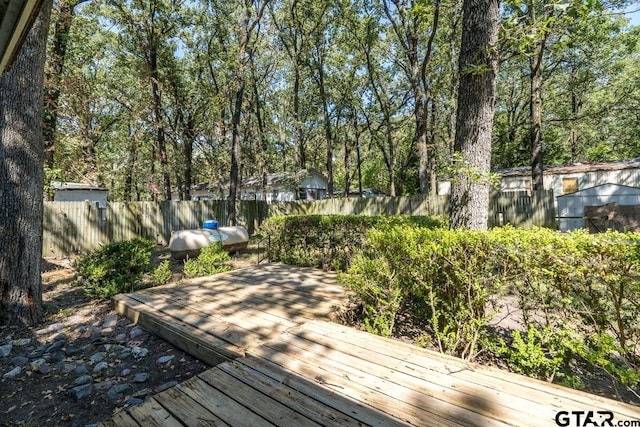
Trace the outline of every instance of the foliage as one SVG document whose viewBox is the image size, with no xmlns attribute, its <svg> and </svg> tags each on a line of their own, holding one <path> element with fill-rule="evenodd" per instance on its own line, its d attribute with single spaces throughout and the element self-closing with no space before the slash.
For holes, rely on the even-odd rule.
<svg viewBox="0 0 640 427">
<path fill-rule="evenodd" d="M 320 267 L 343 271 L 349 266 L 353 257 L 362 250 L 366 242 L 366 231 L 373 227 L 387 227 L 397 224 L 415 224 L 426 227 L 440 227 L 446 224 L 445 219 L 440 217 L 378 216 L 338 215 L 295 215 L 291 216 L 270 217 L 261 226 L 262 233 L 269 236 L 270 242 L 269 255 L 272 260 L 279 261 L 295 265 Z"/>
<path fill-rule="evenodd" d="M 141 239 L 135 239 L 126 241 L 114 242 L 104 246 L 98 250 L 76 259 L 76 268 L 81 282 L 85 287 L 87 293 L 103 298 L 108 298 L 118 293 L 133 291 L 144 273 L 148 271 L 150 267 L 149 263 L 152 251 L 155 247 L 155 243 L 149 240 Z"/>
<path fill-rule="evenodd" d="M 223 263 L 231 259 L 229 255 L 220 244 L 211 244 L 213 245 L 201 249 L 198 257 L 194 259 L 189 259 L 185 262 L 183 272 L 188 277 L 200 277 L 207 276 L 230 270 L 229 266 Z"/>
<path fill-rule="evenodd" d="M 637 384 L 640 378 L 640 278 L 640 234 L 611 232 L 592 236 L 584 231 L 563 234 L 543 228 L 516 230 L 510 227 L 496 228 L 487 232 L 420 228 L 407 224 L 401 227 L 372 228 L 367 232 L 365 249 L 340 278 L 362 300 L 364 311 L 363 327 L 370 331 L 386 336 L 394 334 L 401 314 L 403 321 L 426 322 L 428 334 L 418 340 L 443 352 L 470 359 L 483 351 L 490 351 L 503 358 L 515 370 L 537 378 L 559 381 L 572 386 L 581 385 L 572 368 L 581 365 L 606 372 L 613 379 L 627 385 Z M 515 331 L 508 342 L 495 346 L 499 341 L 488 326 L 498 302 L 506 298 L 514 303 L 527 333 Z"/>
<path fill-rule="evenodd" d="M 170 267 L 170 263 L 167 259 L 158 265 L 153 272 L 153 277 L 156 283 L 163 285 L 167 283 L 171 280 L 172 276 L 172 272 Z"/>
<path fill-rule="evenodd" d="M 490 260 L 493 255 L 486 234 L 469 231 L 451 231 L 443 229 L 431 229 L 405 225 L 371 230 L 367 235 L 369 249 L 365 256 L 356 258 L 351 268 L 341 278 L 347 287 L 355 292 L 364 302 L 366 322 L 377 325 L 377 330 L 392 333 L 398 310 L 409 297 L 415 297 L 421 304 L 414 305 L 417 309 L 412 315 L 413 319 L 425 316 L 429 327 L 430 337 L 423 337 L 423 341 L 428 341 L 441 351 L 470 359 L 476 355 L 478 342 L 483 338 L 492 311 L 488 309 L 493 303 L 494 295 L 499 294 L 500 281 L 491 276 L 494 263 Z"/>
</svg>

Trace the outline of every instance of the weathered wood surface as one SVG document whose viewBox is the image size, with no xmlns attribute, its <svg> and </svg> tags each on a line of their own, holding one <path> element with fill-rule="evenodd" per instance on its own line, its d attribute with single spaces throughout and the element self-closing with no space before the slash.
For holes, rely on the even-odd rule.
<svg viewBox="0 0 640 427">
<path fill-rule="evenodd" d="M 116 426 L 152 425 L 317 426 L 370 425 L 374 426 L 429 425 L 458 426 L 556 426 L 555 417 L 559 411 L 594 411 L 594 422 L 603 421 L 598 411 L 613 411 L 615 421 L 640 420 L 640 408 L 491 368 L 465 362 L 404 343 L 375 336 L 326 321 L 345 293 L 335 282 L 335 276 L 312 269 L 301 269 L 280 265 L 268 265 L 216 277 L 191 281 L 189 285 L 176 285 L 153 289 L 116 299 L 116 304 L 128 307 L 124 312 L 138 314 L 138 321 L 153 319 L 160 333 L 166 327 L 185 347 L 215 353 L 223 363 L 114 417 L 103 425 Z"/>
</svg>

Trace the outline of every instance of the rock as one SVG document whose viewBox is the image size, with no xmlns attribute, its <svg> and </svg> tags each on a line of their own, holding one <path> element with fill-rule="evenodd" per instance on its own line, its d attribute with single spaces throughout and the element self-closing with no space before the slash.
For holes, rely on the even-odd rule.
<svg viewBox="0 0 640 427">
<path fill-rule="evenodd" d="M 9 356 L 11 352 L 13 347 L 13 343 L 11 341 L 10 343 L 0 346 L 0 357 L 2 357 L 4 358 Z"/>
<path fill-rule="evenodd" d="M 148 355 L 149 351 L 147 348 L 143 348 L 135 346 L 132 349 L 132 353 L 134 358 L 139 359 L 144 357 Z"/>
<path fill-rule="evenodd" d="M 47 347 L 44 352 L 45 353 L 52 353 L 63 347 L 65 345 L 65 341 L 63 340 L 58 340 L 48 346 Z"/>
<path fill-rule="evenodd" d="M 89 383 L 81 385 L 72 388 L 70 392 L 73 397 L 77 400 L 80 400 L 87 397 L 91 395 L 93 388 L 93 387 L 92 383 Z"/>
<path fill-rule="evenodd" d="M 79 385 L 83 385 L 92 382 L 92 377 L 89 375 L 82 375 L 80 376 L 74 380 L 73 384 L 77 386 Z"/>
<path fill-rule="evenodd" d="M 139 398 L 143 398 L 151 394 L 152 392 L 152 390 L 148 388 L 145 388 L 133 393 L 133 397 Z"/>
<path fill-rule="evenodd" d="M 133 340 L 143 335 L 144 331 L 144 329 L 143 328 L 139 326 L 134 326 L 129 333 L 129 337 Z"/>
<path fill-rule="evenodd" d="M 118 321 L 118 315 L 116 314 L 111 314 L 106 316 L 105 317 L 101 327 L 106 328 L 112 328 L 116 326 Z"/>
<path fill-rule="evenodd" d="M 163 356 L 157 359 L 157 364 L 166 364 L 172 361 L 175 357 L 174 355 L 165 355 L 167 356 Z"/>
<path fill-rule="evenodd" d="M 146 382 L 149 376 L 148 373 L 139 373 L 135 375 L 132 380 L 135 383 L 141 383 Z"/>
<path fill-rule="evenodd" d="M 101 391 L 103 391 L 109 389 L 113 386 L 113 381 L 107 380 L 108 381 L 103 381 L 95 384 L 94 387 L 95 385 L 96 390 Z"/>
<path fill-rule="evenodd" d="M 121 384 L 117 384 L 113 386 L 113 387 L 109 389 L 106 395 L 107 399 L 111 400 L 115 400 L 116 399 L 123 393 L 129 390 L 132 387 L 128 384 L 125 383 Z"/>
<path fill-rule="evenodd" d="M 87 366 L 83 363 L 82 363 L 78 365 L 72 370 L 72 374 L 77 375 L 81 375 L 88 374 L 89 371 L 88 370 Z"/>
<path fill-rule="evenodd" d="M 59 322 L 50 325 L 46 328 L 47 332 L 53 332 L 62 330 L 66 328 L 66 325 L 63 323 Z"/>
<path fill-rule="evenodd" d="M 126 405 L 131 406 L 133 406 L 141 404 L 145 401 L 144 400 L 137 398 L 131 397 L 133 398 L 129 398 L 126 402 Z"/>
<path fill-rule="evenodd" d="M 22 368 L 18 366 L 3 375 L 3 378 L 12 379 L 21 374 L 22 372 Z"/>
<path fill-rule="evenodd" d="M 15 366 L 25 366 L 29 361 L 30 360 L 26 357 L 22 356 L 17 356 L 11 359 L 11 363 Z"/>
<path fill-rule="evenodd" d="M 90 361 L 93 362 L 100 362 L 104 360 L 104 354 L 102 353 L 93 353 L 89 358 Z"/>
<path fill-rule="evenodd" d="M 21 347 L 29 345 L 32 343 L 32 339 L 30 338 L 24 338 L 20 339 L 17 339 L 13 341 L 13 345 L 17 347 Z"/>
<path fill-rule="evenodd" d="M 122 373 L 121 371 L 121 376 L 125 377 L 130 375 L 131 374 L 131 370 L 129 369 L 123 369 Z"/>
<path fill-rule="evenodd" d="M 101 336 L 108 336 L 112 334 L 114 330 L 113 328 L 102 328 L 100 332 Z"/>
<path fill-rule="evenodd" d="M 31 362 L 30 365 L 31 370 L 34 371 L 44 373 L 48 373 L 49 370 L 50 372 L 50 368 L 44 358 L 39 358 L 41 359 L 36 359 Z"/>
<path fill-rule="evenodd" d="M 178 384 L 178 382 L 176 381 L 172 381 L 165 383 L 153 389 L 154 393 L 159 393 L 168 389 Z"/>
<path fill-rule="evenodd" d="M 131 352 L 127 350 L 122 352 L 118 355 L 118 359 L 123 360 L 124 360 L 130 357 L 132 353 Z"/>
<path fill-rule="evenodd" d="M 55 341 L 65 341 L 67 340 L 67 336 L 64 332 L 60 332 L 56 334 L 54 334 L 51 338 L 50 336 L 50 340 Z"/>
<path fill-rule="evenodd" d="M 47 363 L 56 363 L 61 361 L 65 359 L 61 352 L 57 352 L 55 353 L 50 354 L 46 354 L 45 353 L 44 358 Z"/>
<path fill-rule="evenodd" d="M 32 360 L 35 359 L 41 358 L 43 356 L 44 352 L 44 350 L 37 350 L 33 352 L 28 354 L 27 357 Z"/>
<path fill-rule="evenodd" d="M 81 353 L 82 350 L 78 348 L 75 348 L 65 347 L 63 351 L 64 351 L 65 355 L 69 356 L 73 356 L 78 354 Z"/>
<path fill-rule="evenodd" d="M 109 364 L 106 362 L 102 361 L 95 365 L 94 369 L 93 370 L 94 373 L 101 373 L 109 369 Z"/>
<path fill-rule="evenodd" d="M 121 334 L 116 335 L 115 340 L 117 342 L 126 342 L 127 338 L 126 334 L 123 333 Z"/>
</svg>

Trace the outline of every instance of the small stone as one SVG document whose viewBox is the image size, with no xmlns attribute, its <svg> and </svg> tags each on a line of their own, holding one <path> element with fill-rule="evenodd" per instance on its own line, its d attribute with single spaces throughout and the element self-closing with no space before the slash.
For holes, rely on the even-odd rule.
<svg viewBox="0 0 640 427">
<path fill-rule="evenodd" d="M 71 373 L 75 375 L 81 375 L 88 374 L 89 371 L 88 370 L 87 366 L 83 363 L 80 364 L 73 369 Z"/>
<path fill-rule="evenodd" d="M 113 386 L 113 381 L 107 380 L 108 381 L 104 381 L 97 383 L 94 384 L 97 391 L 103 391 L 109 389 Z"/>
<path fill-rule="evenodd" d="M 114 330 L 113 328 L 102 328 L 100 332 L 101 336 L 107 336 L 112 334 Z"/>
<path fill-rule="evenodd" d="M 53 332 L 61 330 L 65 328 L 67 326 L 63 323 L 59 322 L 50 325 L 46 328 L 48 332 Z"/>
<path fill-rule="evenodd" d="M 124 351 L 118 355 L 118 359 L 123 360 L 124 360 L 130 357 L 132 353 L 129 351 Z"/>
<path fill-rule="evenodd" d="M 172 381 L 165 383 L 153 389 L 154 393 L 159 393 L 177 385 L 179 383 L 176 381 Z"/>
<path fill-rule="evenodd" d="M 143 348 L 135 346 L 132 349 L 132 353 L 134 358 L 139 359 L 145 357 L 149 352 L 150 351 L 146 348 Z"/>
<path fill-rule="evenodd" d="M 139 326 L 134 326 L 129 333 L 129 337 L 133 340 L 134 340 L 144 334 L 144 330 L 143 328 Z"/>
<path fill-rule="evenodd" d="M 13 343 L 10 342 L 10 343 L 0 346 L 0 357 L 7 357 L 9 356 L 11 352 L 13 347 Z"/>
<path fill-rule="evenodd" d="M 22 372 L 22 368 L 18 366 L 3 375 L 3 378 L 12 379 L 21 374 Z"/>
<path fill-rule="evenodd" d="M 35 371 L 45 375 L 51 372 L 51 369 L 49 365 L 46 361 L 45 359 L 37 359 L 33 361 L 32 361 L 30 365 L 32 371 Z"/>
<path fill-rule="evenodd" d="M 44 353 L 44 350 L 38 350 L 28 354 L 27 357 L 32 360 L 35 359 L 41 358 Z"/>
<path fill-rule="evenodd" d="M 127 368 L 125 369 L 123 369 L 122 373 L 121 371 L 121 376 L 125 377 L 130 375 L 131 374 L 131 370 Z"/>
<path fill-rule="evenodd" d="M 144 400 L 137 398 L 132 397 L 127 400 L 126 405 L 131 406 L 133 406 L 141 404 L 145 401 Z"/>
<path fill-rule="evenodd" d="M 60 332 L 58 333 L 53 335 L 50 339 L 53 341 L 65 341 L 67 340 L 67 336 L 64 332 Z"/>
<path fill-rule="evenodd" d="M 64 351 L 65 355 L 69 356 L 73 356 L 79 354 L 82 350 L 78 348 L 75 348 L 65 347 L 63 351 Z"/>
<path fill-rule="evenodd" d="M 83 385 L 92 382 L 92 377 L 89 375 L 84 375 L 80 376 L 74 380 L 74 385 L 78 386 L 79 385 Z"/>
<path fill-rule="evenodd" d="M 126 334 L 122 333 L 117 335 L 116 334 L 115 341 L 118 342 L 126 342 L 127 338 Z"/>
<path fill-rule="evenodd" d="M 94 373 L 101 373 L 105 371 L 109 368 L 109 364 L 106 362 L 102 361 L 97 364 L 96 365 L 93 370 Z"/>
<path fill-rule="evenodd" d="M 32 343 L 32 339 L 30 338 L 21 338 L 23 339 L 18 339 L 13 341 L 13 345 L 19 347 L 21 347 L 29 345 Z"/>
<path fill-rule="evenodd" d="M 15 366 L 25 366 L 29 361 L 30 360 L 26 357 L 22 356 L 17 356 L 11 359 L 11 363 Z"/>
<path fill-rule="evenodd" d="M 118 321 L 118 315 L 116 314 L 113 314 L 105 316 L 102 326 L 104 328 L 112 328 L 116 326 Z"/>
<path fill-rule="evenodd" d="M 174 355 L 165 355 L 167 356 L 163 356 L 157 359 L 157 364 L 166 364 L 172 361 L 175 357 Z"/>
<path fill-rule="evenodd" d="M 55 353 L 50 354 L 46 354 L 45 353 L 44 358 L 47 363 L 56 363 L 61 361 L 65 359 L 61 352 L 57 352 Z"/>
<path fill-rule="evenodd" d="M 89 358 L 90 361 L 93 362 L 100 362 L 104 360 L 104 354 L 102 353 L 93 353 Z"/>
<path fill-rule="evenodd" d="M 56 341 L 48 346 L 47 347 L 45 350 L 45 353 L 51 353 L 56 351 L 61 348 L 65 345 L 65 341 L 63 340 L 58 340 L 60 341 Z"/>
<path fill-rule="evenodd" d="M 148 373 L 139 373 L 135 375 L 132 380 L 135 383 L 141 383 L 146 382 L 149 376 Z"/>
<path fill-rule="evenodd" d="M 71 394 L 76 400 L 80 400 L 91 395 L 93 387 L 92 383 L 89 383 L 81 385 L 72 388 L 71 390 Z"/>
<path fill-rule="evenodd" d="M 106 395 L 109 400 L 114 400 L 118 398 L 121 394 L 129 390 L 131 387 L 130 385 L 125 383 L 126 384 L 117 384 L 113 386 L 113 387 L 109 389 Z"/>
<path fill-rule="evenodd" d="M 143 398 L 151 394 L 152 392 L 152 390 L 148 388 L 145 388 L 133 393 L 133 397 L 139 398 Z"/>
</svg>

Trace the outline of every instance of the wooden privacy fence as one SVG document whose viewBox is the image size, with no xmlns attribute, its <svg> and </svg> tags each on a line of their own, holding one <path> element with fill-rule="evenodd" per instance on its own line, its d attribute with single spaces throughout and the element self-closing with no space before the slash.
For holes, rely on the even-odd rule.
<svg viewBox="0 0 640 427">
<path fill-rule="evenodd" d="M 269 216 L 280 215 L 309 215 L 313 214 L 324 215 L 342 214 L 365 215 L 407 215 L 414 216 L 447 215 L 449 211 L 449 196 L 425 195 L 413 195 L 415 196 L 336 199 L 331 199 L 316 201 L 306 201 L 284 202 L 269 205 Z M 555 229 L 555 211 L 553 190 L 544 190 L 534 192 L 530 194 L 526 192 L 492 192 L 490 196 L 489 217 L 489 227 L 509 224 L 518 227 L 542 226 Z"/>
<path fill-rule="evenodd" d="M 167 244 L 173 230 L 200 228 L 204 220 L 217 219 L 222 227 L 228 224 L 228 201 L 208 201 L 154 202 L 109 202 L 105 208 L 86 202 L 44 202 L 43 256 L 62 256 L 94 250 L 106 243 L 139 237 L 151 239 L 161 244 Z M 403 197 L 389 197 L 334 199 L 307 202 L 301 201 L 276 203 L 268 206 L 262 201 L 237 201 L 237 223 L 245 226 L 251 236 L 267 216 L 283 215 L 338 214 L 369 215 L 405 215 L 420 216 L 448 214 L 449 196 L 433 196 L 415 195 Z M 517 227 L 541 226 L 555 228 L 555 210 L 552 190 L 530 194 L 524 193 L 493 193 L 490 200 L 489 217 L 489 227 L 511 224 Z"/>
<path fill-rule="evenodd" d="M 76 253 L 86 253 L 110 242 L 130 239 L 139 237 L 152 239 L 160 244 L 167 244 L 173 230 L 201 228 L 204 220 L 216 219 L 221 226 L 228 225 L 229 207 L 226 201 L 208 201 L 160 202 L 109 202 L 105 208 L 101 208 L 97 203 L 83 202 L 45 202 L 43 220 L 43 256 L 64 256 Z M 237 223 L 244 225 L 252 235 L 266 215 L 266 205 L 259 201 L 238 201 L 237 206 Z"/>
</svg>

